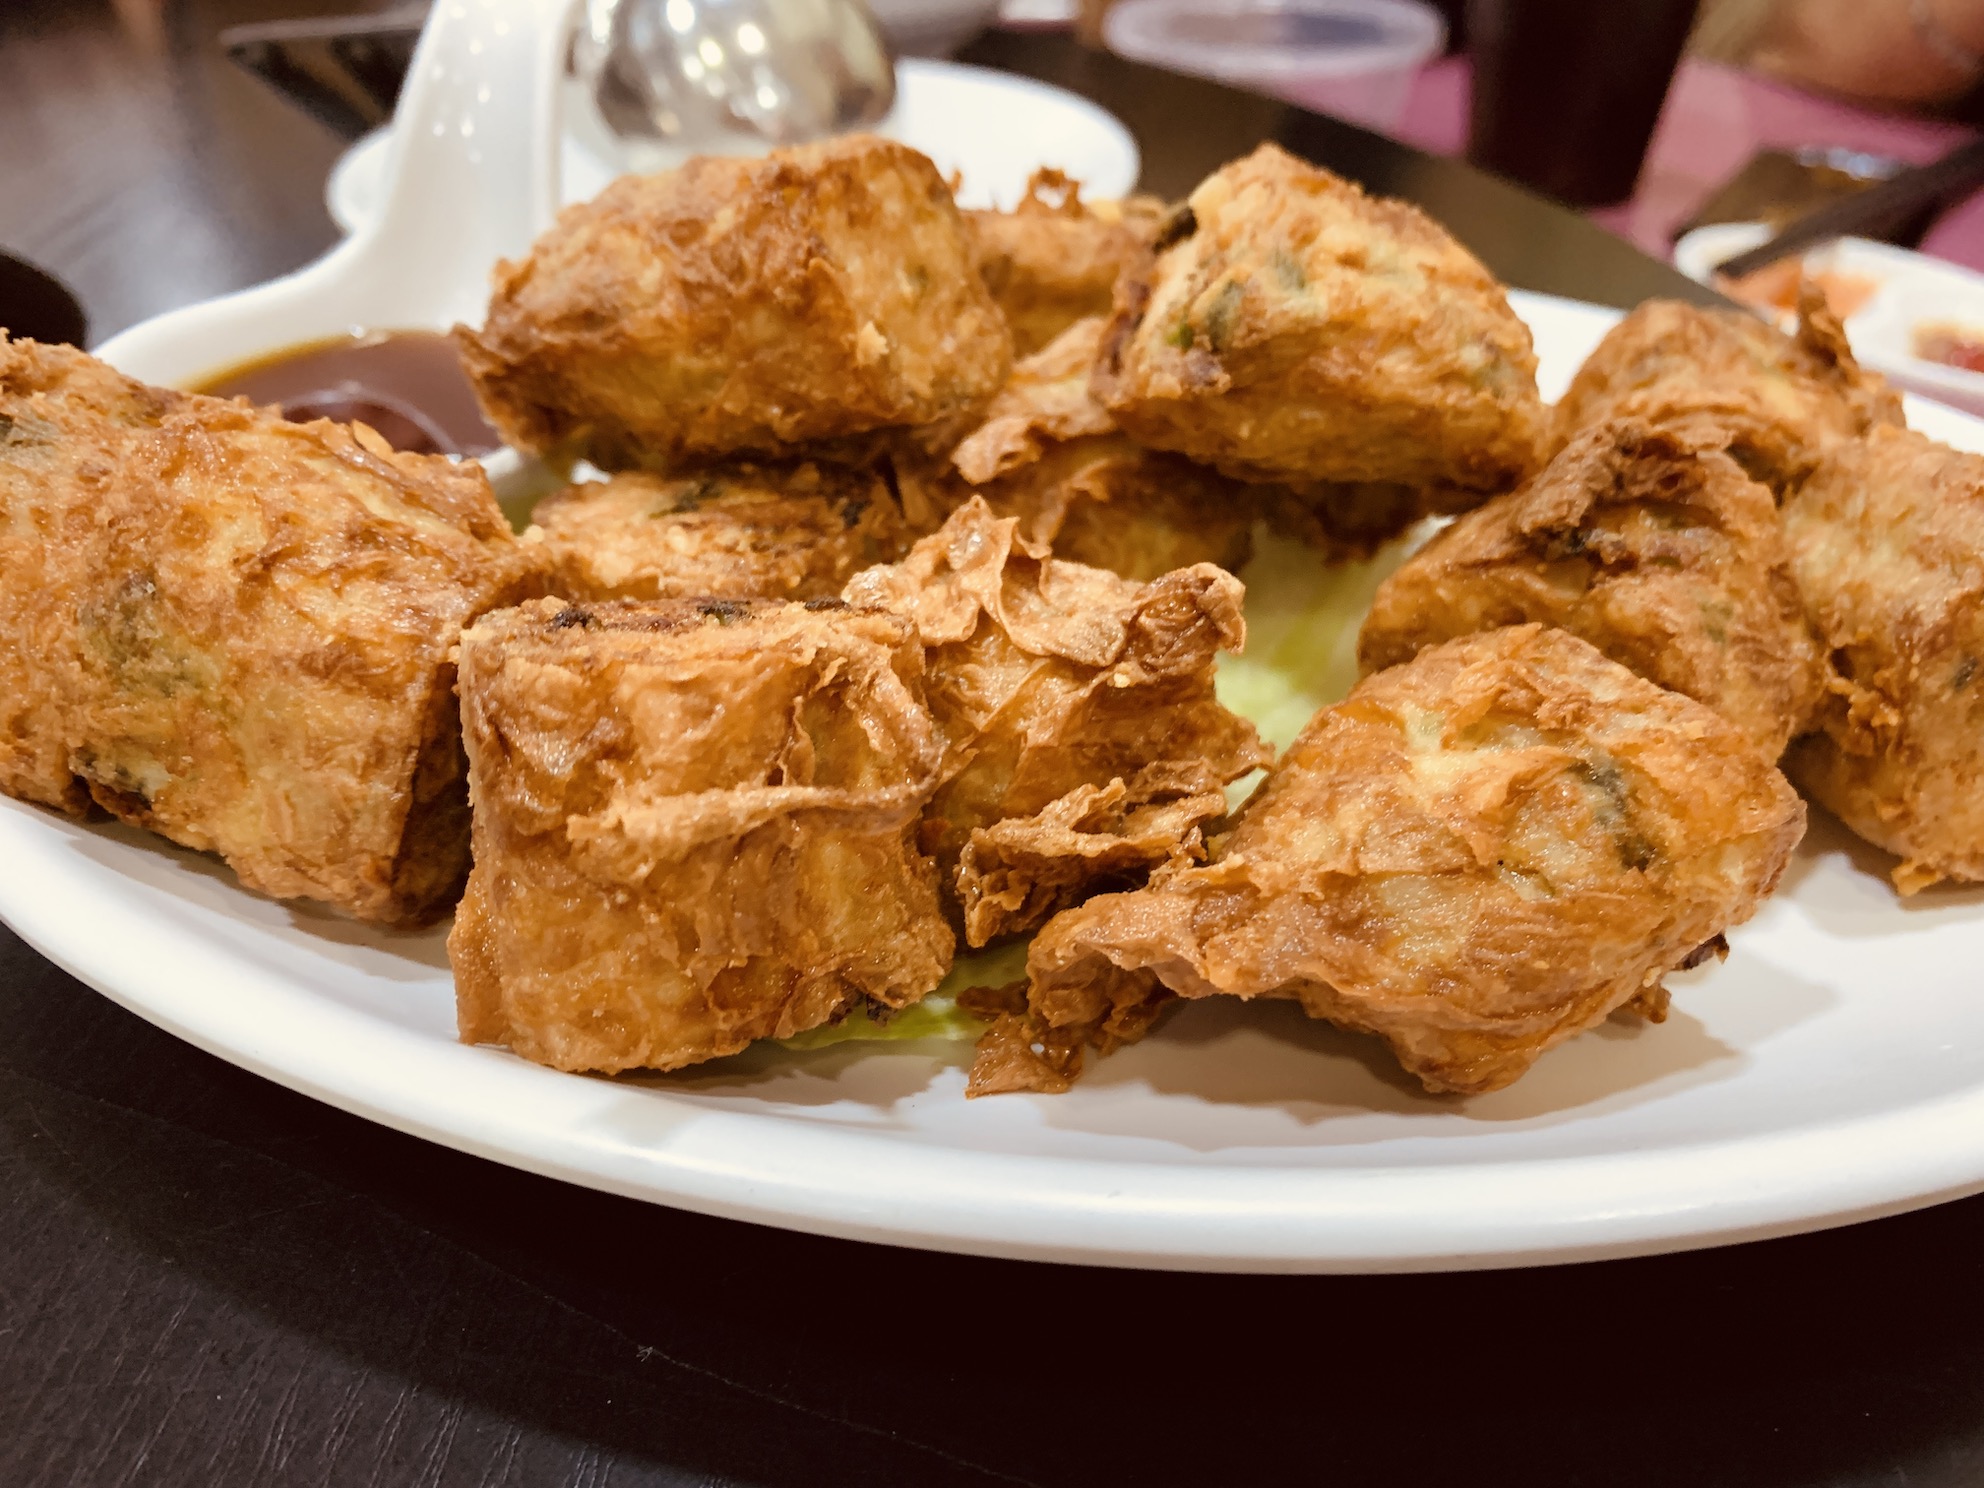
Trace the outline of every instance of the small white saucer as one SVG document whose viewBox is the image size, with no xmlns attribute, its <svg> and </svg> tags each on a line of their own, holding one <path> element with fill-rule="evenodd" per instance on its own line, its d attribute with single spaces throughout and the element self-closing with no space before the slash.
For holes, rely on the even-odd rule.
<svg viewBox="0 0 1984 1488">
<path fill-rule="evenodd" d="M 1915 332 L 1921 326 L 1953 324 L 1970 329 L 1975 339 L 1984 339 L 1984 276 L 1937 258 L 1861 238 L 1845 237 L 1812 249 L 1803 256 L 1807 272 L 1866 278 L 1879 287 L 1842 322 L 1856 358 L 1905 389 L 1975 414 L 1984 414 L 1984 375 L 1916 356 Z M 1713 284 L 1717 265 L 1766 241 L 1771 231 L 1764 223 L 1749 222 L 1708 225 L 1684 235 L 1674 246 L 1674 266 L 1699 283 Z"/>
<path fill-rule="evenodd" d="M 1081 182 L 1089 199 L 1119 198 L 1135 189 L 1142 162 L 1130 132 L 1112 114 L 1074 93 L 1015 75 L 938 60 L 903 58 L 896 63 L 897 100 L 874 132 L 905 142 L 929 156 L 944 174 L 961 176 L 960 205 L 1010 207 L 1023 195 L 1028 177 L 1041 166 L 1055 166 Z M 561 195 L 565 203 L 590 199 L 613 178 L 632 169 L 657 169 L 672 163 L 664 157 L 629 158 L 586 108 L 569 107 L 562 142 Z M 334 167 L 326 187 L 326 202 L 333 220 L 348 234 L 372 217 L 381 198 L 390 125 L 355 144 Z"/>
</svg>

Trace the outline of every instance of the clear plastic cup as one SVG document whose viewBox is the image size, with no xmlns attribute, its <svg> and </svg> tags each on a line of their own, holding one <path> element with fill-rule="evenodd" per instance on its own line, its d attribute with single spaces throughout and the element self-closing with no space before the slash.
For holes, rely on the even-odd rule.
<svg viewBox="0 0 1984 1488">
<path fill-rule="evenodd" d="M 1417 0 L 1121 0 L 1107 11 L 1103 31 L 1108 48 L 1130 59 L 1247 87 L 1384 132 L 1399 125 L 1415 74 L 1444 49 L 1446 30 L 1441 13 Z"/>
</svg>

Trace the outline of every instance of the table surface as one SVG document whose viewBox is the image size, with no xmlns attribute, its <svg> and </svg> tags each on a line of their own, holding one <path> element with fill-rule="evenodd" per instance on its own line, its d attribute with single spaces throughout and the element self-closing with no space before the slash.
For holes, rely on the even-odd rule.
<svg viewBox="0 0 1984 1488">
<path fill-rule="evenodd" d="M 202 1055 L 92 994 L 0 930 L 0 1483 L 11 1485 L 871 1484 L 1342 1481 L 1797 1485 L 1974 1484 L 1984 1480 L 1984 1199 L 1811 1237 L 1675 1257 L 1513 1273 L 1395 1278 L 1236 1278 L 1089 1271 L 892 1251 L 683 1215 L 534 1178 L 371 1126 Z M 217 26 L 281 9 L 265 0 L 5 0 L 0 28 L 0 245 L 53 266 L 80 290 L 101 336 L 145 315 L 298 265 L 331 241 L 318 193 L 338 143 L 220 62 L 209 44 Z M 1167 92 L 1133 69 L 1040 42 L 992 38 L 974 55 L 1088 87 L 1139 130 L 1161 191 L 1272 134 L 1454 215 L 1496 266 L 1532 287 L 1624 303 L 1669 281 L 1572 217 L 1515 210 L 1502 187 L 1253 99 Z"/>
<path fill-rule="evenodd" d="M 1925 164 L 1975 136 L 1975 130 L 1951 121 L 1860 106 L 1727 65 L 1685 59 L 1672 84 L 1631 201 L 1591 213 L 1592 218 L 1658 258 L 1669 258 L 1673 238 L 1709 197 L 1759 151 L 1817 146 L 1842 149 L 1914 164 Z M 1418 74 L 1395 135 L 1440 155 L 1459 155 L 1465 147 L 1471 70 L 1466 56 L 1446 57 Z M 1977 194 L 1946 211 L 1927 229 L 1920 250 L 1968 267 L 1984 269 L 1984 194 Z"/>
</svg>

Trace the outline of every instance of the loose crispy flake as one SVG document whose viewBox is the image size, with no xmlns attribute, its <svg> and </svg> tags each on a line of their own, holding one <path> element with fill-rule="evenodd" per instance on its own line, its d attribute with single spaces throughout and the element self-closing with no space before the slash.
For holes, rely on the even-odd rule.
<svg viewBox="0 0 1984 1488">
<path fill-rule="evenodd" d="M 23 680 L 10 733 L 8 791 L 80 811 L 85 800 L 187 846 L 219 852 L 248 886 L 278 897 L 321 899 L 365 920 L 421 924 L 447 911 L 467 872 L 467 804 L 448 653 L 462 625 L 484 610 L 534 591 L 537 580 L 476 466 L 394 451 L 363 425 L 293 424 L 244 404 L 146 389 L 82 354 L 27 342 L 0 343 L 0 501 L 5 503 L 0 582 L 8 607 L 43 611 L 0 637 L 0 675 Z"/>
<path fill-rule="evenodd" d="M 803 599 L 836 595 L 853 572 L 901 557 L 911 540 L 899 506 L 882 478 L 874 472 L 808 463 L 793 467 L 730 465 L 670 477 L 637 473 L 571 487 L 537 505 L 526 543 L 538 544 L 558 593 L 585 600 L 710 597 Z"/>
<path fill-rule="evenodd" d="M 1118 777 L 1101 786 L 1083 784 L 1031 816 L 1010 818 L 973 831 L 962 854 L 957 880 L 968 944 L 979 947 L 1000 936 L 1034 929 L 1090 893 L 1134 887 L 1158 867 L 1173 860 L 1196 861 L 1204 857 L 1203 828 L 1226 814 L 1226 797 L 1217 774 L 1200 762 L 1168 762 L 1144 768 L 1128 783 Z"/>
<path fill-rule="evenodd" d="M 1784 524 L 1795 576 L 1837 672 L 1813 734 L 1793 744 L 1785 766 L 1800 786 L 1863 837 L 1901 857 L 1894 882 L 1906 894 L 1943 879 L 1984 881 L 1984 581 L 1984 457 L 1956 451 L 1908 430 L 1880 426 L 1859 440 L 1834 445 L 1816 471 L 1784 504 Z"/>
<path fill-rule="evenodd" d="M 1435 223 L 1404 203 L 1366 196 L 1355 186 L 1267 144 L 1203 181 L 1155 254 L 1119 283 L 1114 313 L 1095 372 L 1096 394 L 1130 436 L 1258 482 L 1380 483 L 1491 492 L 1513 485 L 1538 464 L 1547 420 L 1537 393 L 1531 339 L 1490 274 Z"/>
<path fill-rule="evenodd" d="M 1555 410 L 1557 447 L 1581 430 L 1607 419 L 1632 418 L 1674 427 L 1694 443 L 1726 448 L 1745 470 L 1783 496 L 1808 474 L 1831 445 L 1880 425 L 1902 425 L 1901 400 L 1882 377 L 1859 368 L 1821 294 L 1810 286 L 1801 297 L 1799 333 L 1793 338 L 1745 311 L 1703 309 L 1673 301 L 1646 301 L 1613 328 L 1588 358 Z"/>
<path fill-rule="evenodd" d="M 475 869 L 451 943 L 463 1039 L 504 1044 L 536 1061 L 572 1070 L 668 1069 L 737 1051 L 758 1037 L 791 1037 L 868 1003 L 893 1010 L 914 1002 L 942 981 L 953 952 L 932 863 L 915 847 L 916 823 L 943 754 L 922 694 L 920 648 L 905 621 L 826 600 L 803 604 L 708 601 L 579 605 L 547 600 L 486 617 L 461 640 L 461 695 L 475 800 Z"/>
<path fill-rule="evenodd" d="M 666 468 L 683 459 L 753 454 L 780 457 L 860 443 L 878 431 L 939 422 L 973 410 L 998 390 L 1011 364 L 1011 337 L 977 274 L 971 241 L 946 185 L 926 157 L 893 142 L 859 134 L 775 152 L 763 159 L 696 158 L 674 172 L 618 179 L 592 201 L 568 208 L 523 261 L 499 265 L 485 326 L 456 332 L 486 411 L 508 442 L 526 450 L 583 453 L 603 468 Z"/>
<path fill-rule="evenodd" d="M 1222 783 L 1242 775 L 1270 757 L 1251 725 L 1216 702 L 1212 667 L 1219 649 L 1238 650 L 1244 640 L 1240 583 L 1222 570 L 1202 564 L 1139 586 L 1107 572 L 1030 554 L 1018 544 L 1015 520 L 997 518 L 975 498 L 899 563 L 858 574 L 844 593 L 849 602 L 891 610 L 911 620 L 927 651 L 931 705 L 948 744 L 941 782 L 928 810 L 931 843 L 949 884 L 972 832 L 1012 817 L 1029 817 L 1078 787 L 1131 779 L 1147 766 L 1167 762 L 1202 765 Z"/>
<path fill-rule="evenodd" d="M 1776 760 L 1790 737 L 1804 728 L 1825 687 L 1825 664 L 1791 575 L 1773 497 L 1723 453 L 1693 446 L 1677 431 L 1622 419 L 1587 428 L 1526 486 L 1459 518 L 1381 586 L 1360 634 L 1359 657 L 1366 674 L 1408 659 L 1426 645 L 1499 626 L 1534 620 L 1569 630 L 1650 680 L 1718 709 Z"/>
<path fill-rule="evenodd" d="M 1345 701 L 1319 713 L 1216 845 L 1210 863 L 1162 869 L 1146 889 L 1094 899 L 1053 919 L 1031 947 L 1029 1017 L 1100 1044 L 1151 1018 L 1167 996 L 1293 997 L 1312 1015 L 1382 1038 L 1429 1090 L 1476 1093 L 1509 1085 L 1544 1051 L 1631 1002 L 1653 1013 L 1662 976 L 1751 912 L 1777 882 L 1804 827 L 1804 808 L 1783 778 L 1732 725 L 1699 704 L 1645 682 L 1569 634 L 1528 624 L 1451 641 L 1364 681 Z"/>
<path fill-rule="evenodd" d="M 1203 561 L 1236 571 L 1251 554 L 1251 529 L 1261 504 L 1252 489 L 1172 454 L 1144 449 L 1123 435 L 1089 390 L 1089 374 L 1104 327 L 1099 318 L 1077 323 L 1043 350 L 1021 362 L 981 423 L 952 452 L 959 496 L 973 492 L 984 497 L 996 515 L 1018 517 L 1022 542 L 1060 557 L 1142 581 Z"/>
<path fill-rule="evenodd" d="M 1042 348 L 1079 320 L 1108 314 L 1116 279 L 1137 261 L 1164 214 L 1164 204 L 1151 197 L 1084 204 L 1078 183 L 1056 169 L 1037 171 L 1015 210 L 966 212 L 982 278 L 1012 329 L 1016 353 L 1023 357 Z"/>
</svg>

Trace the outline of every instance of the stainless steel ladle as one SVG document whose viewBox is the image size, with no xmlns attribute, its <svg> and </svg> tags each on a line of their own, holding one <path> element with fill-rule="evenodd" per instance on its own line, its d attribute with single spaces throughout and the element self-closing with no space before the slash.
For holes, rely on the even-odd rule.
<svg viewBox="0 0 1984 1488">
<path fill-rule="evenodd" d="M 610 131 L 627 141 L 650 140 L 681 151 L 735 152 L 808 140 L 873 123 L 889 111 L 895 92 L 893 64 L 878 27 L 861 0 L 587 0 L 580 11 L 569 54 L 572 70 L 589 88 Z"/>
</svg>

